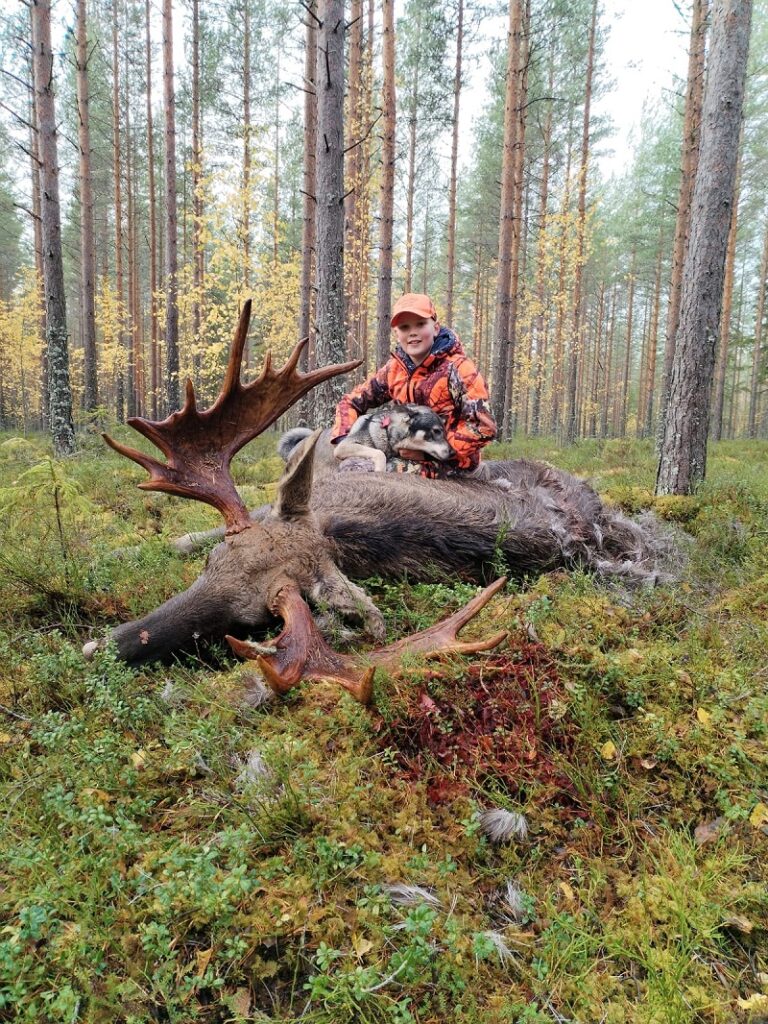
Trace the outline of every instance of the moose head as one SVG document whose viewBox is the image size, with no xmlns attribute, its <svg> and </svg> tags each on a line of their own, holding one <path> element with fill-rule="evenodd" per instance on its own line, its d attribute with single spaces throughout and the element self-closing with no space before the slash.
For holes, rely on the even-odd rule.
<svg viewBox="0 0 768 1024">
<path fill-rule="evenodd" d="M 305 338 L 280 370 L 273 371 L 269 354 L 259 378 L 245 386 L 239 376 L 251 311 L 250 300 L 243 305 L 220 395 L 209 409 L 198 411 L 193 384 L 188 380 L 184 407 L 160 422 L 134 417 L 127 422 L 165 454 L 166 463 L 103 435 L 110 446 L 146 469 L 151 477 L 137 486 L 207 502 L 220 510 L 226 525 L 225 540 L 211 552 L 204 572 L 190 588 L 137 621 L 119 626 L 110 634 L 122 659 L 132 663 L 165 657 L 201 641 L 226 638 L 237 654 L 256 659 L 268 684 L 280 694 L 304 679 L 333 679 L 362 702 L 370 701 L 375 667 L 395 665 L 407 649 L 428 656 L 443 651 L 474 652 L 496 646 L 507 634 L 501 633 L 482 641 L 461 643 L 456 634 L 506 582 L 501 578 L 452 617 L 435 627 L 362 655 L 342 655 L 329 648 L 307 602 L 346 620 L 357 620 L 374 640 L 384 638 L 383 617 L 364 591 L 349 579 L 338 563 L 345 561 L 338 540 L 330 536 L 327 519 L 312 504 L 313 455 L 320 431 L 314 434 L 280 480 L 276 502 L 253 520 L 233 483 L 229 468 L 232 457 L 318 383 L 358 367 L 358 361 L 300 372 L 296 369 Z M 284 621 L 284 629 L 270 648 L 237 639 L 232 634 L 267 625 L 277 617 Z M 99 644 L 92 641 L 84 646 L 86 656 L 92 656 Z M 354 496 L 347 491 L 346 504 L 354 506 Z M 359 568 L 371 567 L 371 560 L 361 559 Z"/>
</svg>

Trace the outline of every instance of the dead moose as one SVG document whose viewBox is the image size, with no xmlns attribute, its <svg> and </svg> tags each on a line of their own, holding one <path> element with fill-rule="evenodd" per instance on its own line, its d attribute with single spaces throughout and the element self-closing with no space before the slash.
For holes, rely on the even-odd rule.
<svg viewBox="0 0 768 1024">
<path fill-rule="evenodd" d="M 159 423 L 136 417 L 128 421 L 166 456 L 166 463 L 105 437 L 111 447 L 144 467 L 151 477 L 137 486 L 192 498 L 214 505 L 226 520 L 225 540 L 211 551 L 204 572 L 191 587 L 140 619 L 119 626 L 110 633 L 121 658 L 132 664 L 165 657 L 205 641 L 226 638 L 237 653 L 257 660 L 270 687 L 282 693 L 303 679 L 334 679 L 364 703 L 370 699 L 375 666 L 396 664 L 406 650 L 428 654 L 446 650 L 469 652 L 487 649 L 502 641 L 503 633 L 479 642 L 460 643 L 456 634 L 505 583 L 500 579 L 444 623 L 360 656 L 340 655 L 327 645 L 311 610 L 359 625 L 376 640 L 385 632 L 381 614 L 364 591 L 348 577 L 408 575 L 410 579 L 487 578 L 502 559 L 511 573 L 520 576 L 563 566 L 584 566 L 599 573 L 653 580 L 654 540 L 639 526 L 605 507 L 590 486 L 566 473 L 529 460 L 489 463 L 490 475 L 508 480 L 503 490 L 490 480 L 464 479 L 429 480 L 416 475 L 343 473 L 325 450 L 313 482 L 316 448 L 329 445 L 317 430 L 292 457 L 279 484 L 276 502 L 249 515 L 228 471 L 232 457 L 318 383 L 356 368 L 357 363 L 329 366 L 302 373 L 296 369 L 303 342 L 279 371 L 272 370 L 268 354 L 260 377 L 244 387 L 239 376 L 250 317 L 250 301 L 243 306 L 221 392 L 212 407 L 199 412 L 192 383 L 188 380 L 184 407 Z M 234 639 L 234 635 L 269 625 L 278 616 L 285 627 L 271 649 Z M 90 657 L 98 645 L 91 641 L 83 650 Z"/>
</svg>

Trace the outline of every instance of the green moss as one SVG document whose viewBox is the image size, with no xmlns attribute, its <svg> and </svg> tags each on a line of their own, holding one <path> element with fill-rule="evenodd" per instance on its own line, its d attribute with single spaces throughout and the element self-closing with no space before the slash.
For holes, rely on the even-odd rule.
<svg viewBox="0 0 768 1024">
<path fill-rule="evenodd" d="M 0 791 L 6 826 L 0 839 L 0 1017 L 28 1022 L 275 1021 L 493 1024 L 603 1020 L 610 1024 L 726 1024 L 741 1019 L 739 1000 L 760 992 L 766 964 L 765 832 L 759 805 L 768 803 L 766 652 L 768 648 L 768 445 L 730 442 L 712 448 L 709 479 L 695 499 L 652 498 L 653 454 L 649 441 L 589 442 L 564 450 L 545 439 L 497 448 L 499 454 L 536 456 L 591 477 L 602 494 L 629 511 L 649 508 L 695 535 L 686 581 L 645 594 L 604 587 L 583 573 L 551 572 L 494 600 L 475 627 L 475 635 L 506 628 L 512 639 L 502 662 L 536 687 L 548 670 L 559 680 L 546 709 L 554 725 L 545 752 L 559 780 L 556 790 L 526 769 L 512 786 L 502 772 L 467 775 L 436 757 L 467 725 L 470 687 L 476 701 L 473 737 L 494 752 L 537 720 L 535 702 L 495 725 L 477 695 L 493 700 L 494 656 L 418 664 L 376 678 L 377 711 L 368 711 L 328 684 L 302 685 L 281 701 L 257 710 L 241 705 L 248 674 L 223 654 L 218 672 L 196 660 L 135 672 L 105 653 L 87 665 L 78 652 L 84 634 L 145 611 L 193 581 L 203 561 L 178 559 L 166 542 L 173 535 L 217 524 L 208 508 L 136 490 L 142 473 L 110 452 L 92 448 L 60 467 L 68 497 L 59 532 L 43 482 L 34 508 L 16 491 L 18 515 L 0 519 L 4 574 L 0 644 Z M 384 612 L 391 640 L 430 624 L 467 601 L 475 587 L 371 580 L 365 585 Z M 386 731 L 420 707 L 422 696 L 444 709 L 445 741 L 433 730 L 433 762 L 405 758 Z M 270 499 L 279 470 L 271 438 L 261 438 L 240 457 L 235 474 L 253 503 Z M 480 831 L 478 811 L 491 805 L 528 814 L 529 842 L 494 846 Z M 0 441 L 0 487 L 7 496 L 22 473 L 43 463 L 47 443 Z M 385 889 L 394 882 L 425 888 L 437 902 L 397 907 Z M 512 922 L 500 896 L 512 878 L 525 894 L 525 915 Z M 255 747 L 270 771 L 263 779 L 243 784 L 241 766 Z"/>
</svg>

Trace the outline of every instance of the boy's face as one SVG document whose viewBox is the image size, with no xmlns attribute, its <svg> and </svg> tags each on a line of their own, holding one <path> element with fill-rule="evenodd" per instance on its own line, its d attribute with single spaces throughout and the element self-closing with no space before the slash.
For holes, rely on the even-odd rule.
<svg viewBox="0 0 768 1024">
<path fill-rule="evenodd" d="M 394 328 L 399 344 L 417 366 L 423 362 L 429 353 L 435 338 L 439 331 L 439 325 L 435 320 L 422 318 L 414 314 L 405 314 Z"/>
</svg>

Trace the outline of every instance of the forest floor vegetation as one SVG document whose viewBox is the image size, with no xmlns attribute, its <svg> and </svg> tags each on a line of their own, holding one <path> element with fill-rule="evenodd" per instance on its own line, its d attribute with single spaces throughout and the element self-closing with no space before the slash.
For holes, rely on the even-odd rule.
<svg viewBox="0 0 768 1024">
<path fill-rule="evenodd" d="M 676 583 L 632 593 L 579 572 L 556 572 L 509 584 L 467 632 L 509 631 L 509 644 L 485 655 L 418 662 L 375 680 L 375 708 L 365 709 L 336 687 L 305 683 L 286 697 L 255 708 L 242 699 L 248 673 L 226 650 L 206 650 L 168 666 L 126 667 L 108 650 L 86 663 L 81 642 L 152 608 L 196 579 L 206 554 L 184 560 L 167 541 L 219 523 L 213 509 L 137 489 L 139 472 L 93 437 L 68 461 L 51 460 L 45 440 L 0 435 L 0 930 L 0 1020 L 27 1022 L 279 1022 L 390 1024 L 728 1024 L 768 1019 L 768 443 L 727 441 L 712 447 L 706 484 L 695 498 L 653 498 L 653 444 L 634 440 L 589 441 L 563 450 L 547 439 L 495 446 L 494 455 L 542 458 L 591 480 L 604 499 L 633 514 L 651 510 L 689 539 L 685 572 Z M 420 584 L 373 579 L 365 586 L 385 615 L 391 640 L 431 624 L 477 593 L 467 582 Z M 273 437 L 261 437 L 236 459 L 233 475 L 249 506 L 271 500 L 281 469 Z M 501 843 L 489 837 L 481 815 L 491 807 L 525 816 L 526 826 Z"/>
</svg>

